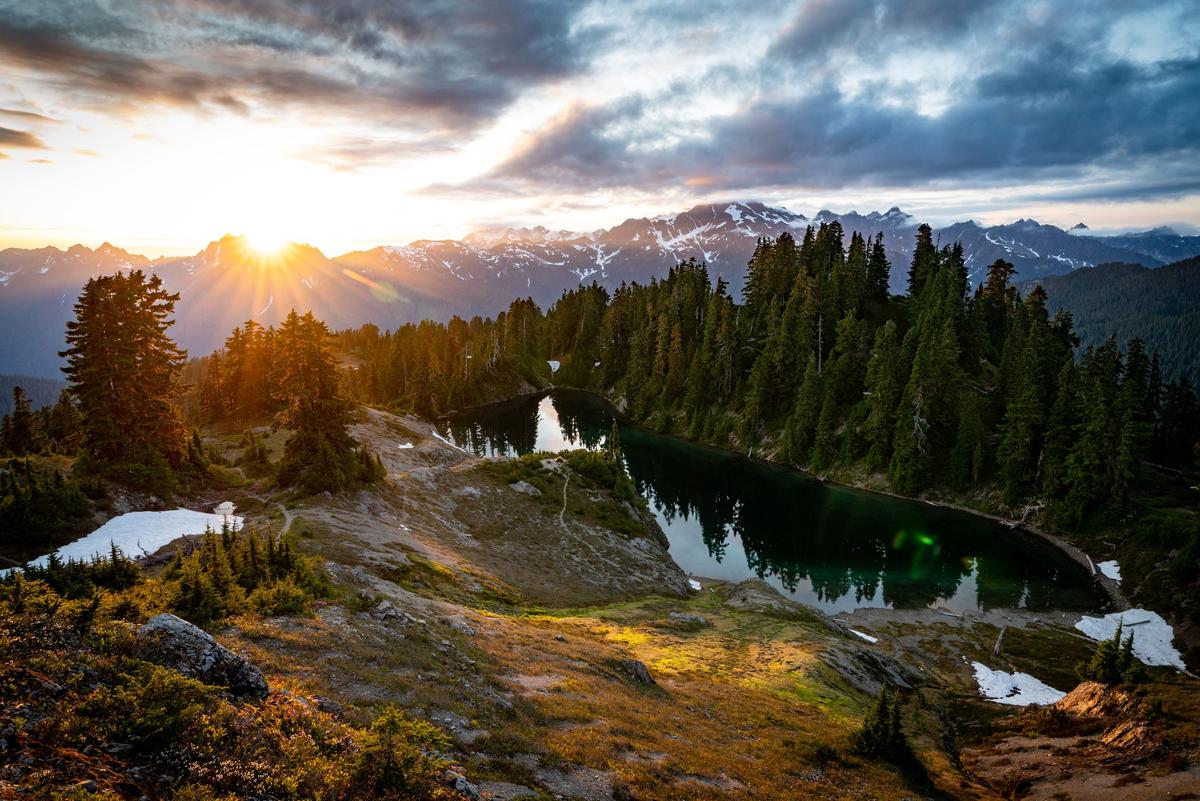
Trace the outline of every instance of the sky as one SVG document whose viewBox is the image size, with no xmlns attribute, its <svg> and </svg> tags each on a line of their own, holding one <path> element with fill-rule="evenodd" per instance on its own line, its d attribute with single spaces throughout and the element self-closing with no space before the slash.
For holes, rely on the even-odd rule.
<svg viewBox="0 0 1200 801">
<path fill-rule="evenodd" d="M 971 0 L 806 0 L 802 2 L 445 0 L 408 3 L 377 0 L 37 0 L 0 1 L 0 247 L 113 243 L 148 255 L 193 253 L 228 231 L 267 243 L 285 239 L 311 243 L 332 255 L 374 245 L 460 237 L 476 229 L 514 224 L 585 231 L 721 200 L 756 199 L 804 213 L 901 208 L 934 225 L 969 219 L 993 225 L 1023 217 L 1068 227 L 1082 220 L 1096 230 L 1132 230 L 1168 223 L 1192 232 L 1200 225 L 1200 14 L 1195 0 Z"/>
</svg>

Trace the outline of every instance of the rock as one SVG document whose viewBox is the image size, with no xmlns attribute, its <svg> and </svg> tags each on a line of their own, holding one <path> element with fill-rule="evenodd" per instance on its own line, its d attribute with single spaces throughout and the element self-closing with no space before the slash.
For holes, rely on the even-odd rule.
<svg viewBox="0 0 1200 801">
<path fill-rule="evenodd" d="M 543 494 L 541 490 L 534 486 L 523 480 L 518 480 L 508 486 L 515 491 L 534 497 L 541 497 Z"/>
<path fill-rule="evenodd" d="M 391 620 L 400 621 L 406 624 L 411 624 L 417 622 L 413 616 L 395 606 L 393 602 L 384 598 L 378 602 L 370 611 L 371 616 L 379 620 Z"/>
<path fill-rule="evenodd" d="M 477 631 L 468 623 L 464 621 L 456 620 L 450 623 L 451 628 L 467 636 L 472 637 L 477 636 Z"/>
<path fill-rule="evenodd" d="M 692 630 L 707 627 L 711 625 L 710 621 L 704 616 L 698 614 L 678 612 L 672 612 L 668 613 L 668 621 L 673 627 Z"/>
<path fill-rule="evenodd" d="M 1065 696 L 1055 703 L 1054 707 L 1064 712 L 1078 717 L 1091 718 L 1109 718 L 1132 717 L 1138 713 L 1140 705 L 1138 700 L 1123 690 L 1092 681 L 1086 681 L 1079 684 Z"/>
<path fill-rule="evenodd" d="M 923 682 L 923 675 L 899 661 L 878 651 L 855 644 L 839 644 L 824 651 L 822 655 L 823 661 L 840 675 L 852 686 L 868 695 L 877 695 L 885 685 L 904 689 L 910 689 Z"/>
<path fill-rule="evenodd" d="M 726 605 L 745 611 L 754 612 L 789 619 L 800 619 L 814 616 L 814 612 L 801 604 L 786 598 L 775 588 L 760 579 L 748 579 L 728 588 L 725 600 Z"/>
<path fill-rule="evenodd" d="M 318 710 L 331 715 L 339 719 L 344 719 L 345 715 L 344 708 L 340 703 L 328 698 L 319 696 L 314 699 Z"/>
<path fill-rule="evenodd" d="M 216 642 L 209 634 L 190 623 L 170 614 L 159 614 L 138 629 L 136 637 L 136 653 L 140 657 L 211 685 L 226 687 L 234 696 L 258 699 L 266 698 L 268 686 L 261 672 L 255 665 Z"/>
<path fill-rule="evenodd" d="M 444 775 L 446 785 L 457 792 L 474 801 L 483 798 L 478 788 L 466 779 L 466 777 L 456 771 L 448 770 Z"/>
<path fill-rule="evenodd" d="M 633 683 L 652 686 L 657 684 L 645 664 L 639 660 L 625 659 L 615 661 L 614 666 L 622 675 Z"/>
</svg>

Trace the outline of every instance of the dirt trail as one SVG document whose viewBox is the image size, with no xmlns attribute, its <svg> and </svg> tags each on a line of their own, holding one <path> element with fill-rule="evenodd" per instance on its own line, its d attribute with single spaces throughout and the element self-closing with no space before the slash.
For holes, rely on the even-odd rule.
<svg viewBox="0 0 1200 801">
<path fill-rule="evenodd" d="M 559 521 L 565 532 L 570 533 L 565 518 L 565 513 L 567 508 L 568 498 L 568 488 L 570 477 L 569 473 L 564 473 L 563 496 L 563 502 L 559 514 Z"/>
<path fill-rule="evenodd" d="M 294 519 L 293 513 L 281 502 L 277 502 L 277 506 L 284 516 L 284 523 L 281 533 L 286 534 L 289 532 Z"/>
</svg>

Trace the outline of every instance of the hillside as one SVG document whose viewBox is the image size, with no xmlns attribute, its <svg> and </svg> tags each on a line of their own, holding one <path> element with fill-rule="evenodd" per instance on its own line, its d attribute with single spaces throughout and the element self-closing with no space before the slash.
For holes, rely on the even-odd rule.
<svg viewBox="0 0 1200 801">
<path fill-rule="evenodd" d="M 1150 350 L 1159 353 L 1164 378 L 1188 377 L 1194 387 L 1200 385 L 1200 308 L 1195 300 L 1200 297 L 1200 258 L 1194 257 L 1156 269 L 1149 269 L 1140 265 L 1115 263 L 1080 269 L 1065 275 L 1049 277 L 1040 281 L 1047 293 L 1049 310 L 1068 309 L 1072 314 L 1082 346 L 1098 345 L 1111 335 L 1124 342 L 1136 336 L 1142 338 Z"/>
<path fill-rule="evenodd" d="M 12 411 L 13 404 L 12 400 L 14 387 L 20 386 L 29 398 L 33 409 L 37 409 L 54 404 L 62 390 L 66 388 L 65 380 L 16 374 L 0 374 L 0 415 L 7 414 Z"/>
</svg>

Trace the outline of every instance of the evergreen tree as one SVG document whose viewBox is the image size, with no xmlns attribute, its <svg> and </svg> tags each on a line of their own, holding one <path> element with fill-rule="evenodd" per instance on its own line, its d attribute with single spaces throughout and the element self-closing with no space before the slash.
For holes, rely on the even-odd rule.
<svg viewBox="0 0 1200 801">
<path fill-rule="evenodd" d="M 13 386 L 13 410 L 4 417 L 0 430 L 0 452 L 6 451 L 17 456 L 22 456 L 40 451 L 46 445 L 40 419 L 33 413 L 31 401 L 21 386 Z"/>
<path fill-rule="evenodd" d="M 925 223 L 918 227 L 917 236 L 909 272 L 909 298 L 920 298 L 926 284 L 937 267 L 938 257 L 937 250 L 933 240 L 931 227 Z"/>
<path fill-rule="evenodd" d="M 277 416 L 274 425 L 292 430 L 279 469 L 279 481 L 284 485 L 297 484 L 310 492 L 335 491 L 365 478 L 361 463 L 354 455 L 354 443 L 347 430 L 351 420 L 352 405 L 347 399 L 332 346 L 332 337 L 326 326 L 309 312 L 301 316 L 292 310 L 279 331 L 281 381 L 279 386 L 285 406 Z"/>
<path fill-rule="evenodd" d="M 133 480 L 161 480 L 169 467 L 181 465 L 186 453 L 186 432 L 176 400 L 178 392 L 176 378 L 186 356 L 167 335 L 178 294 L 167 293 L 159 276 L 133 271 L 90 279 L 75 305 L 75 319 L 67 323 L 67 350 L 61 354 L 68 361 L 64 370 L 82 416 L 87 456 L 96 467 Z"/>
<path fill-rule="evenodd" d="M 897 406 L 904 389 L 903 362 L 900 357 L 901 351 L 895 323 L 889 320 L 878 329 L 867 366 L 865 396 L 862 402 L 865 409 L 864 435 L 868 444 L 867 462 L 870 467 L 877 469 L 887 466 L 891 459 L 893 434 L 896 426 L 895 417 Z"/>
<path fill-rule="evenodd" d="M 872 242 L 867 264 L 866 295 L 867 301 L 880 304 L 885 303 L 888 298 L 890 275 L 891 267 L 886 255 L 882 240 L 882 233 L 878 233 Z"/>
</svg>

